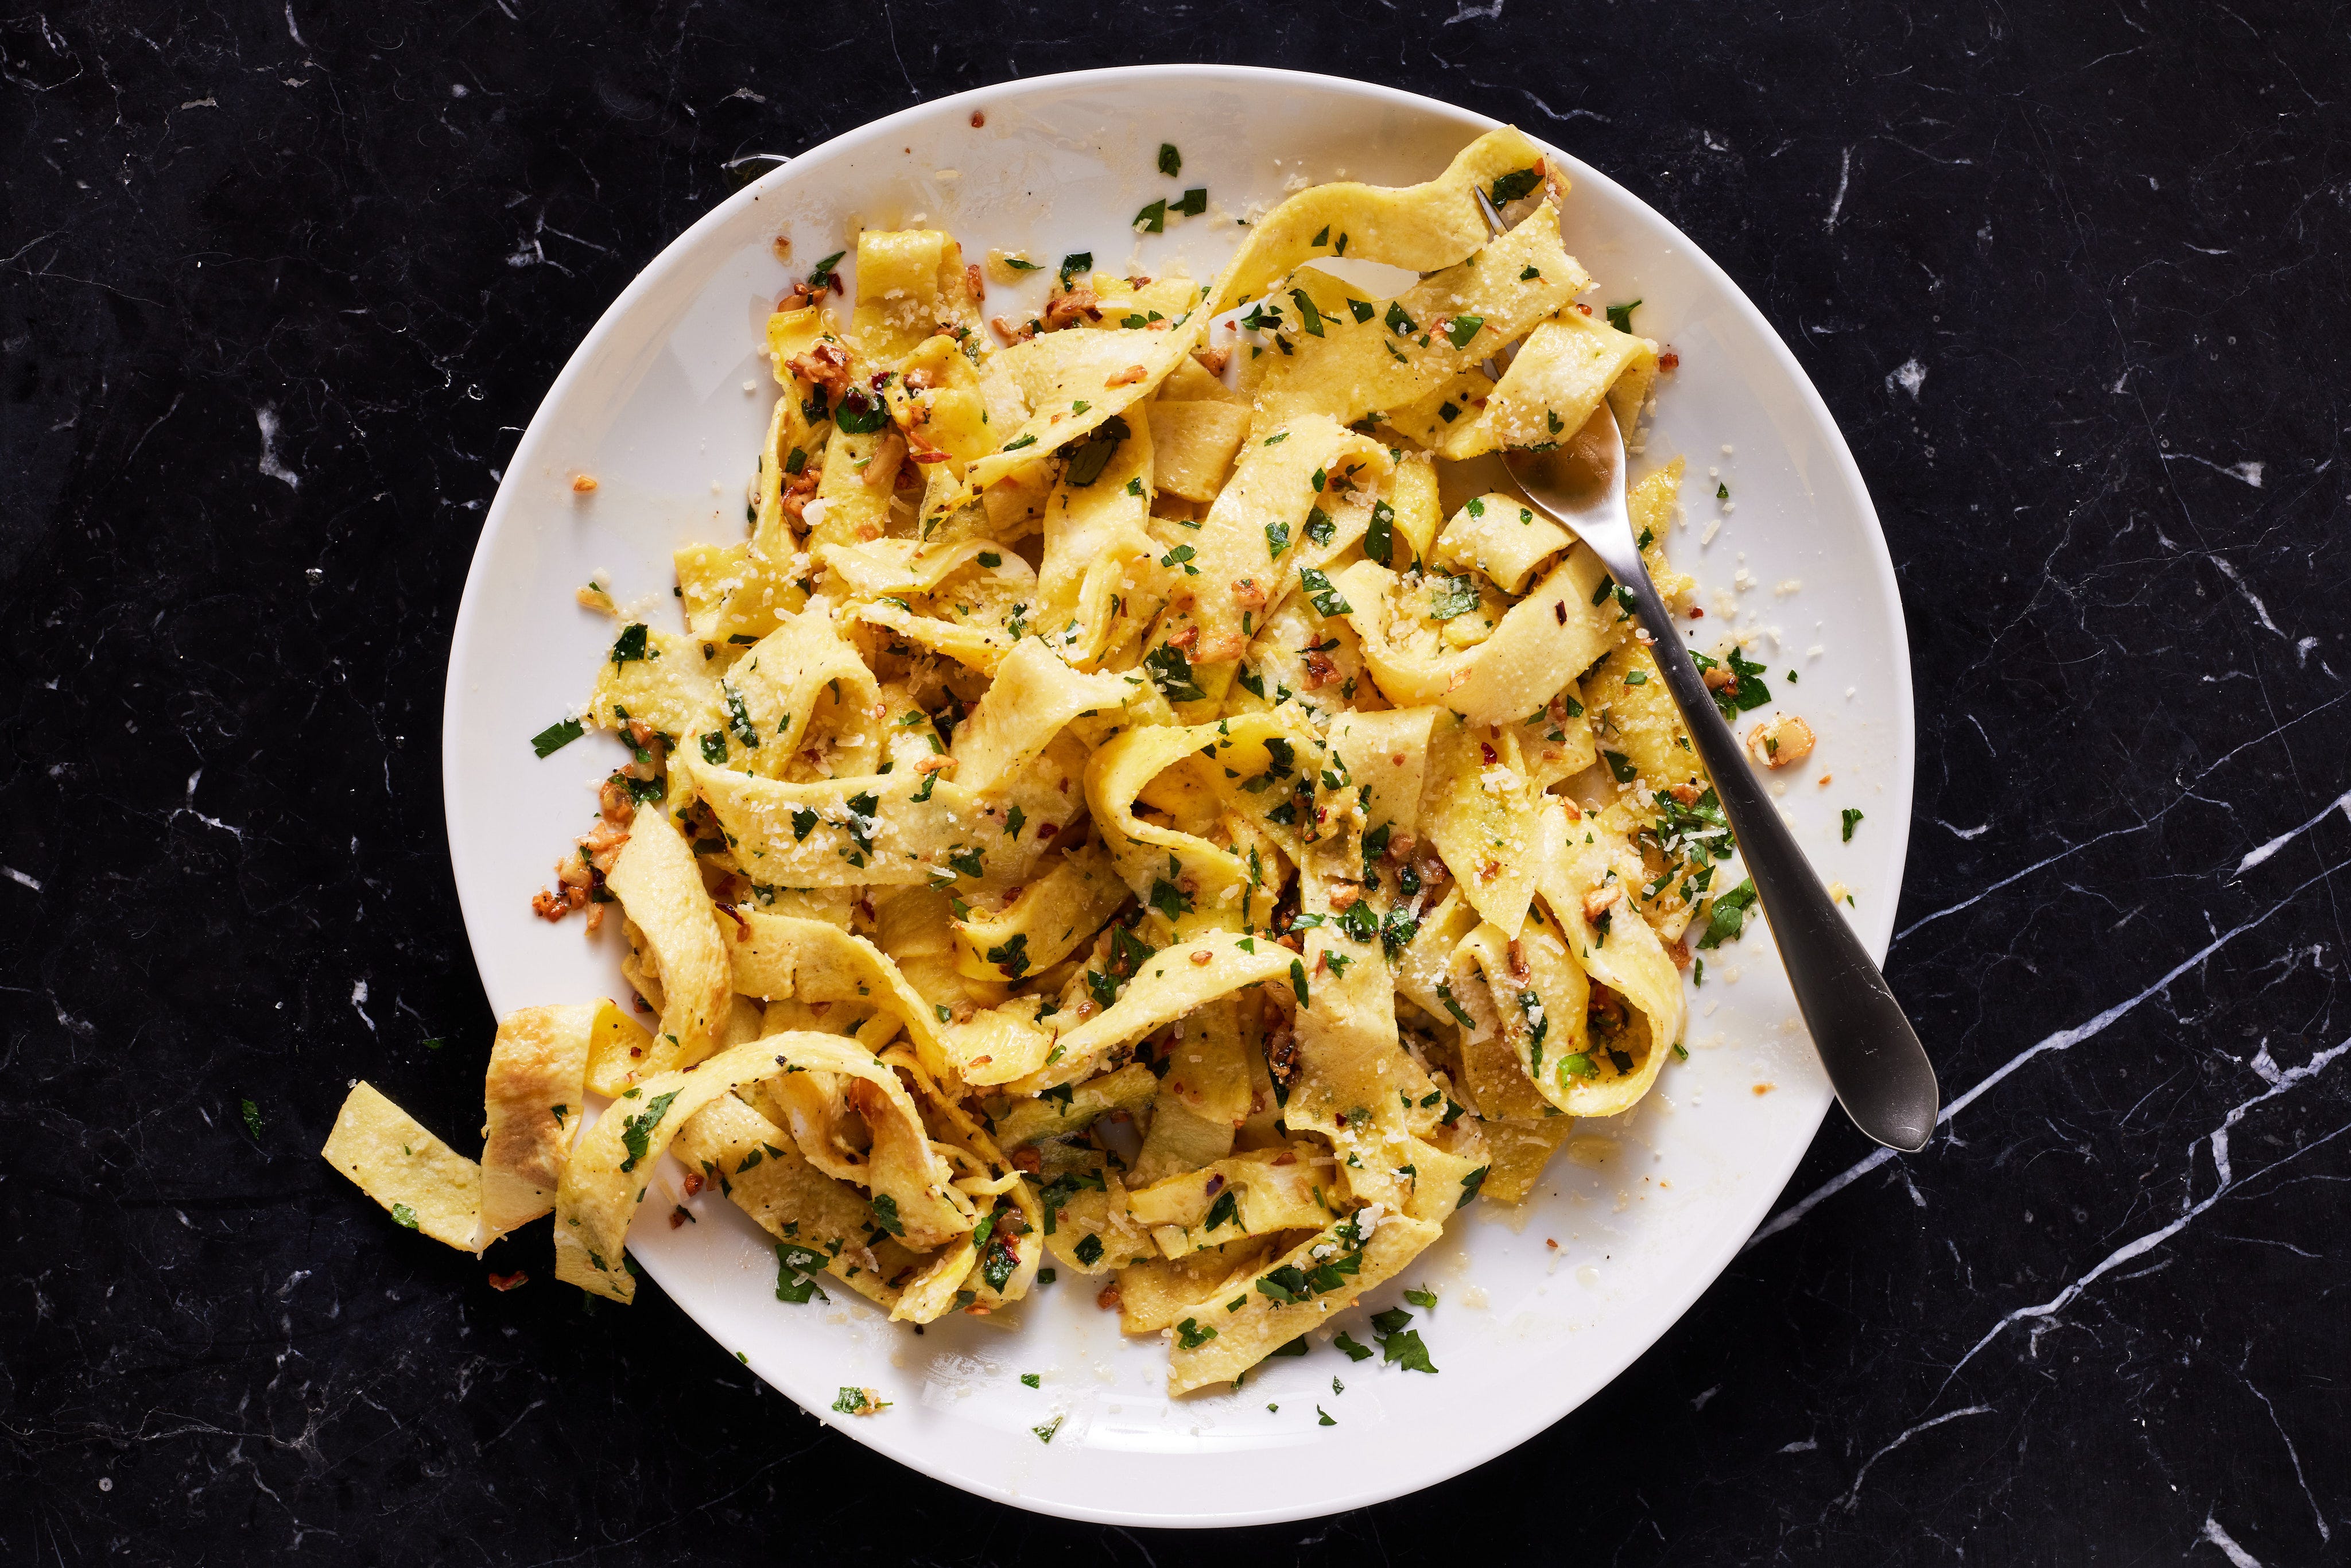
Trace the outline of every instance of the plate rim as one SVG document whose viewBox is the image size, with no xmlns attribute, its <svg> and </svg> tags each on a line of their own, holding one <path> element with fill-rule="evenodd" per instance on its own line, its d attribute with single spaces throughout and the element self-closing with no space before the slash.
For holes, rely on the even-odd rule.
<svg viewBox="0 0 2351 1568">
<path fill-rule="evenodd" d="M 444 842 L 468 946 L 487 998 L 489 966 L 470 910 L 477 902 L 458 853 L 458 763 L 451 742 L 459 723 L 459 678 L 485 612 L 491 541 L 520 502 L 519 483 L 557 422 L 552 412 L 639 303 L 689 261 L 706 232 L 724 227 L 750 204 L 788 189 L 799 165 L 887 140 L 900 123 L 966 104 L 981 109 L 1007 95 L 1127 83 L 1140 78 L 1193 78 L 1226 85 L 1305 84 L 1421 114 L 1433 114 L 1489 130 L 1511 123 L 1442 99 L 1349 77 L 1276 68 L 1191 61 L 1100 68 L 1010 78 L 920 102 L 846 130 L 799 152 L 718 202 L 661 248 L 603 309 L 547 387 L 514 448 L 479 532 L 452 625 L 441 722 Z M 863 1446 L 934 1481 L 1025 1511 L 1085 1522 L 1144 1528 L 1219 1529 L 1309 1521 L 1400 1499 L 1456 1478 L 1532 1440 L 1592 1401 L 1658 1343 L 1722 1277 L 1781 1196 L 1836 1101 L 1829 1094 L 1802 1140 L 1790 1138 L 1777 1166 L 1754 1172 L 1758 1202 L 1752 1219 L 1687 1274 L 1691 1282 L 1633 1334 L 1603 1380 L 1567 1408 L 1494 1422 L 1480 1441 L 1449 1447 L 1442 1462 L 1397 1489 L 1383 1484 L 1276 1506 L 1186 1516 L 1036 1498 L 924 1461 L 878 1423 L 825 1423 Z M 1885 783 L 1901 814 L 1890 888 L 1856 926 L 1881 967 L 1888 954 L 1909 852 L 1918 756 L 1907 619 L 1883 521 L 1840 424 L 1784 338 L 1734 278 L 1671 220 L 1614 178 L 1540 135 L 1525 132 L 1547 152 L 1566 161 L 1577 181 L 1607 190 L 1659 228 L 1757 333 L 1795 389 L 1836 475 L 1860 504 L 1869 561 L 1891 619 L 1890 678 L 1896 722 L 1896 776 Z M 642 1265 L 699 1330 L 723 1344 L 686 1296 L 672 1291 L 650 1257 Z M 762 1375 L 761 1380 L 789 1399 L 794 1396 Z"/>
</svg>

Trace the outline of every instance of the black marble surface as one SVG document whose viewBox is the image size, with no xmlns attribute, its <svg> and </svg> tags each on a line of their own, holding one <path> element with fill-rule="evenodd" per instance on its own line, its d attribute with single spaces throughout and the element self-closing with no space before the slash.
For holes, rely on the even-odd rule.
<svg viewBox="0 0 2351 1568">
<path fill-rule="evenodd" d="M 1055 8 L 965 5 L 349 7 L 63 4 L 0 18 L 0 122 L 5 129 L 0 573 L 0 1556 L 10 1562 L 657 1563 L 2318 1563 L 2351 1555 L 2351 999 L 2341 995 L 2351 852 L 2345 363 L 2351 238 L 2351 46 L 2328 5 L 1783 7 L 1489 5 Z M 443 843 L 437 733 L 448 630 L 495 474 L 556 370 L 608 301 L 665 241 L 734 188 L 729 159 L 801 149 L 921 97 L 1060 68 L 1196 57 L 1278 64 L 1397 83 L 1511 118 L 1615 174 L 1718 257 L 1787 338 L 1852 440 L 1901 571 L 1919 686 L 1918 808 L 1890 975 L 1934 1051 L 1956 1115 L 1925 1155 L 1889 1161 L 1832 1118 L 1758 1244 L 1608 1391 L 1520 1451 L 1416 1497 L 1330 1521 L 1219 1536 L 1141 1534 L 1030 1518 L 908 1475 L 765 1393 L 651 1288 L 632 1312 L 590 1312 L 552 1284 L 496 1295 L 476 1262 L 395 1230 L 315 1155 L 348 1078 L 386 1082 L 430 1124 L 467 1127 L 491 1020 L 466 952 Z"/>
</svg>

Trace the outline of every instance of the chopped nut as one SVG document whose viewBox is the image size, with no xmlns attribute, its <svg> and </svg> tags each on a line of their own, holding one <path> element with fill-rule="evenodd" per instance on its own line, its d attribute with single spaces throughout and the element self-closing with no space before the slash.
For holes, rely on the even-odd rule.
<svg viewBox="0 0 2351 1568">
<path fill-rule="evenodd" d="M 1196 949 L 1189 955 L 1190 961 L 1196 966 L 1204 966 L 1213 961 L 1215 955 L 1212 949 Z"/>
<path fill-rule="evenodd" d="M 974 305 L 977 306 L 984 301 L 985 292 L 983 269 L 978 263 L 967 264 L 965 271 L 967 287 Z M 976 114 L 975 123 L 979 118 Z"/>
<path fill-rule="evenodd" d="M 581 473 L 573 479 L 571 487 L 574 492 L 581 494 L 591 493 L 599 487 L 599 482 L 594 476 Z"/>
<path fill-rule="evenodd" d="M 1614 883 L 1588 891 L 1583 898 L 1583 913 L 1587 923 L 1596 923 L 1603 915 L 1622 899 L 1622 886 Z"/>
<path fill-rule="evenodd" d="M 803 354 L 793 356 L 786 361 L 786 368 L 799 380 L 824 387 L 834 400 L 849 389 L 848 356 L 842 348 L 834 343 L 820 341 Z"/>
<path fill-rule="evenodd" d="M 1122 1298 L 1117 1286 L 1114 1282 L 1104 1287 L 1096 1296 L 1096 1306 L 1107 1311 L 1117 1311 L 1121 1305 Z"/>
<path fill-rule="evenodd" d="M 1802 759 L 1811 754 L 1816 743 L 1814 734 L 1802 718 L 1791 715 L 1783 715 L 1756 726 L 1747 738 L 1747 747 L 1757 761 L 1773 768 L 1784 768 Z"/>
<path fill-rule="evenodd" d="M 893 430 L 879 441 L 862 476 L 863 484 L 870 487 L 888 487 L 894 484 L 908 449 L 904 436 Z"/>
<path fill-rule="evenodd" d="M 1213 375 L 1221 375 L 1229 358 L 1230 350 L 1227 348 L 1204 348 L 1194 350 L 1194 358 Z"/>
<path fill-rule="evenodd" d="M 1091 288 L 1076 287 L 1055 297 L 1048 305 L 1045 315 L 1045 328 L 1049 332 L 1075 325 L 1080 319 L 1097 321 L 1102 319 L 1098 298 Z"/>
<path fill-rule="evenodd" d="M 1253 578 L 1245 576 L 1235 580 L 1229 589 L 1236 602 L 1244 609 L 1260 609 L 1267 601 L 1266 591 Z"/>
</svg>

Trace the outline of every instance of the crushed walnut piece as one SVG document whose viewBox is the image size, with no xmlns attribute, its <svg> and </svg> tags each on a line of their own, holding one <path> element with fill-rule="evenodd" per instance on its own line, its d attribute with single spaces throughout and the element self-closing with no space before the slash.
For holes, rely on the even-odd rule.
<svg viewBox="0 0 2351 1568">
<path fill-rule="evenodd" d="M 831 398 L 836 401 L 849 388 L 851 382 L 846 351 L 836 343 L 819 341 L 804 354 L 793 356 L 786 361 L 786 367 L 797 379 L 825 389 Z"/>
<path fill-rule="evenodd" d="M 1045 314 L 1045 329 L 1050 332 L 1075 326 L 1080 320 L 1099 321 L 1102 314 L 1097 298 L 1091 288 L 1078 287 L 1054 297 L 1048 304 Z"/>
<path fill-rule="evenodd" d="M 1772 768 L 1785 768 L 1810 756 L 1817 741 L 1812 728 L 1801 717 L 1784 714 L 1753 727 L 1747 738 L 1747 747 L 1758 762 Z"/>
</svg>

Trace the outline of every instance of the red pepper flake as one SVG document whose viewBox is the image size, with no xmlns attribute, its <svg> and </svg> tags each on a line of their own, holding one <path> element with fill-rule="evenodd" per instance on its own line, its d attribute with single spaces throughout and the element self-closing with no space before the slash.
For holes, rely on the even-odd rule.
<svg viewBox="0 0 2351 1568">
<path fill-rule="evenodd" d="M 509 1273 L 502 1274 L 495 1272 L 488 1274 L 488 1281 L 492 1288 L 501 1292 L 509 1291 L 528 1283 L 529 1276 L 523 1270 L 517 1270 Z"/>
</svg>

